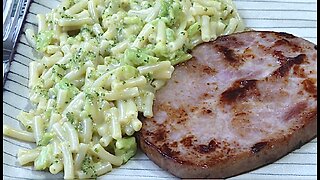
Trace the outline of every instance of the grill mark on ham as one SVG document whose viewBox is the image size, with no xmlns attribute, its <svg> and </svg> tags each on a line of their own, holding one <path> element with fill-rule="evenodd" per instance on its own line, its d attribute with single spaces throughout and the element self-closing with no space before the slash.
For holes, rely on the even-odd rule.
<svg viewBox="0 0 320 180">
<path fill-rule="evenodd" d="M 169 143 L 164 143 L 166 144 L 163 144 L 161 148 L 161 152 L 165 155 L 174 158 L 172 159 L 176 159 L 175 157 L 179 155 L 180 153 L 177 151 L 175 151 L 171 148 L 170 147 L 168 144 Z"/>
<path fill-rule="evenodd" d="M 172 76 L 165 86 L 157 92 L 153 107 L 154 113 L 154 118 L 142 118 L 143 127 L 137 135 L 141 149 L 159 166 L 180 178 L 225 178 L 240 174 L 273 162 L 317 136 L 317 56 L 316 45 L 290 34 L 264 31 L 251 31 L 220 37 L 212 42 L 204 43 L 196 47 L 192 52 L 193 58 L 186 62 L 176 66 Z"/>
<path fill-rule="evenodd" d="M 258 142 L 260 143 L 256 143 L 253 147 L 252 145 L 251 150 L 253 153 L 257 153 L 263 149 L 267 144 L 267 142 Z"/>
<path fill-rule="evenodd" d="M 308 78 L 304 80 L 303 81 L 302 83 L 305 91 L 313 95 L 314 95 L 315 99 L 317 96 L 316 97 L 317 93 L 317 87 L 315 85 L 316 81 L 317 80 Z"/>
<path fill-rule="evenodd" d="M 304 60 L 306 57 L 306 55 L 305 54 L 301 54 L 297 56 L 292 58 L 291 57 L 287 57 L 284 59 L 286 59 L 284 64 L 273 73 L 272 76 L 277 76 L 275 77 L 281 78 L 287 76 L 288 76 L 290 69 L 294 66 L 292 65 L 298 64 L 302 64 Z M 283 61 L 282 59 L 281 61 Z"/>
<path fill-rule="evenodd" d="M 216 70 L 214 68 L 204 65 L 199 65 L 197 66 L 190 66 L 195 70 L 193 71 L 197 71 L 202 72 L 201 75 L 210 75 L 214 76 L 216 74 Z"/>
<path fill-rule="evenodd" d="M 279 38 L 283 37 L 288 39 L 292 39 L 297 37 L 293 35 L 285 32 L 279 32 L 274 34 L 276 35 L 274 36 L 281 37 Z"/>
<path fill-rule="evenodd" d="M 209 153 L 213 151 L 215 151 L 215 149 L 216 149 L 218 145 L 216 141 L 215 140 L 211 140 L 208 145 L 202 145 L 202 144 L 198 146 L 197 151 L 203 154 Z"/>
<path fill-rule="evenodd" d="M 284 46 L 288 48 L 291 48 L 292 51 L 299 51 L 299 47 L 300 48 L 297 44 L 292 43 L 289 41 L 285 39 L 279 39 L 281 40 L 277 40 L 274 44 L 274 46 Z"/>
<path fill-rule="evenodd" d="M 300 78 L 306 78 L 307 76 L 304 68 L 301 67 L 297 65 L 294 65 L 293 67 L 294 75 L 295 75 Z"/>
<path fill-rule="evenodd" d="M 221 36 L 217 38 L 217 41 L 221 42 L 221 44 L 226 46 L 230 44 L 235 48 L 240 47 L 242 47 L 244 43 L 243 41 L 239 41 L 237 37 L 231 36 Z M 209 42 L 208 44 L 213 44 Z"/>
<path fill-rule="evenodd" d="M 234 51 L 234 50 L 225 46 L 219 46 L 214 48 L 220 49 L 219 50 L 224 56 L 224 60 L 228 62 L 231 66 L 236 67 L 241 66 L 239 65 L 243 64 L 243 58 L 242 60 L 241 56 L 237 55 Z"/>
<path fill-rule="evenodd" d="M 298 116 L 301 113 L 305 111 L 307 107 L 307 103 L 305 102 L 300 102 L 298 103 L 289 109 L 288 112 L 285 113 L 284 116 L 283 120 L 286 121 L 288 121 L 293 118 Z"/>
<path fill-rule="evenodd" d="M 160 126 L 158 127 L 156 132 L 152 134 L 154 138 L 154 139 L 156 142 L 163 141 L 166 139 L 167 132 L 166 131 L 163 127 Z"/>
<path fill-rule="evenodd" d="M 184 138 L 179 142 L 186 147 L 190 147 L 194 144 L 193 143 L 194 136 L 189 136 Z"/>
<path fill-rule="evenodd" d="M 260 92 L 257 92 L 256 88 L 256 84 L 257 80 L 239 80 L 241 81 L 236 81 L 231 87 L 221 94 L 221 100 L 219 100 L 223 103 L 227 103 L 229 104 L 243 98 L 249 94 L 251 92 L 255 90 L 254 94 L 258 94 Z"/>
</svg>

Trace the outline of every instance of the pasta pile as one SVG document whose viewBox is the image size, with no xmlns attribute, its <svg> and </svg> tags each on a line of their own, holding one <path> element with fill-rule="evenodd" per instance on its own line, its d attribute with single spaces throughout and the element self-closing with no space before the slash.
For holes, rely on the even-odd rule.
<svg viewBox="0 0 320 180">
<path fill-rule="evenodd" d="M 113 166 L 119 166 L 127 161 L 135 154 L 137 146 L 133 134 L 141 129 L 142 124 L 138 117 L 139 112 L 146 117 L 153 117 L 152 107 L 155 92 L 162 87 L 171 76 L 175 65 L 192 58 L 187 51 L 201 43 L 216 39 L 220 35 L 230 34 L 234 32 L 243 31 L 244 25 L 232 1 L 227 0 L 76 0 L 63 0 L 59 6 L 47 14 L 38 14 L 38 30 L 29 29 L 25 32 L 28 42 L 42 55 L 41 59 L 31 62 L 29 68 L 29 78 L 30 100 L 34 105 L 34 109 L 27 112 L 21 112 L 18 118 L 24 126 L 26 130 L 18 130 L 4 125 L 4 134 L 19 139 L 37 144 L 37 148 L 30 150 L 19 150 L 18 159 L 21 165 L 33 162 L 36 170 L 43 170 L 48 169 L 54 175 L 64 170 L 64 179 L 97 177 L 111 171 Z"/>
</svg>

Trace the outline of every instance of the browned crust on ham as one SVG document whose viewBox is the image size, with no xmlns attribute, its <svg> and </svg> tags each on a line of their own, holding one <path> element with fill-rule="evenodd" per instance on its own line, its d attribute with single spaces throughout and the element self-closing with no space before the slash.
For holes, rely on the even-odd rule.
<svg viewBox="0 0 320 180">
<path fill-rule="evenodd" d="M 269 142 L 260 142 L 251 147 L 251 151 L 244 152 L 236 155 L 228 155 L 229 157 L 221 161 L 218 160 L 214 161 L 214 165 L 210 164 L 206 166 L 194 164 L 191 162 L 182 161 L 174 158 L 154 145 L 150 142 L 144 139 L 142 139 L 139 133 L 140 142 L 140 147 L 152 161 L 165 170 L 180 178 L 225 178 L 240 174 L 260 167 L 271 163 L 286 155 L 293 150 L 299 148 L 304 144 L 317 136 L 313 133 L 317 131 L 317 123 L 314 119 L 316 115 L 316 109 L 314 112 L 310 112 L 308 116 L 304 121 L 307 122 L 302 128 L 295 130 L 295 133 L 274 139 L 270 139 Z"/>
</svg>

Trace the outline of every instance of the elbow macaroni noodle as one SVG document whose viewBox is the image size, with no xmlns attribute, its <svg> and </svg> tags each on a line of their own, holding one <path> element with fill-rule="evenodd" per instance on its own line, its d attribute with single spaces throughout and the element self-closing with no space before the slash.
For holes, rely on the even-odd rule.
<svg viewBox="0 0 320 180">
<path fill-rule="evenodd" d="M 244 30 L 244 25 L 232 1 L 228 0 L 158 0 L 62 0 L 61 4 L 49 13 L 37 15 L 38 21 L 38 32 L 28 28 L 25 33 L 28 43 L 44 56 L 36 61 L 31 62 L 29 68 L 29 76 L 30 99 L 36 108 L 20 114 L 18 118 L 25 127 L 25 130 L 16 130 L 5 125 L 3 131 L 5 135 L 22 140 L 36 143 L 38 147 L 32 150 L 18 152 L 18 159 L 21 165 L 33 162 L 42 169 L 47 169 L 54 174 L 64 171 L 65 179 L 97 177 L 112 170 L 112 166 L 119 166 L 125 162 L 119 154 L 113 152 L 117 148 L 115 143 L 141 129 L 142 124 L 138 117 L 139 111 L 146 117 L 153 117 L 152 106 L 156 90 L 160 89 L 171 76 L 174 65 L 192 58 L 186 51 L 201 43 L 213 40 L 220 35 L 228 34 Z M 45 152 L 53 152 L 44 156 Z"/>
</svg>

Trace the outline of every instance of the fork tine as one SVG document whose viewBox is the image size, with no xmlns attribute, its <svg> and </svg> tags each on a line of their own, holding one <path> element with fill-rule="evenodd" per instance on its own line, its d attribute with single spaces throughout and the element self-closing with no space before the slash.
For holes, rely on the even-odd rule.
<svg viewBox="0 0 320 180">
<path fill-rule="evenodd" d="M 15 47 L 17 38 L 22 27 L 22 24 L 25 18 L 27 12 L 27 8 L 28 8 L 31 2 L 31 0 L 18 0 L 17 7 L 16 5 L 16 10 L 13 17 L 11 17 L 12 11 L 11 9 L 10 14 L 8 18 L 6 26 L 4 29 L 9 31 L 7 37 L 3 36 L 3 54 L 4 54 L 3 59 L 3 86 L 4 84 L 10 67 L 10 63 L 13 57 Z M 7 2 L 12 2 L 12 0 L 7 0 Z M 8 56 L 7 54 L 4 52 L 8 52 Z M 4 24 L 5 26 L 5 21 Z"/>
<path fill-rule="evenodd" d="M 5 2 L 7 3 L 6 4 L 3 11 L 4 20 L 3 23 L 3 38 L 4 40 L 7 36 L 10 29 L 8 29 L 9 25 L 10 25 L 11 17 L 12 10 L 14 5 L 13 0 L 9 0 Z"/>
<path fill-rule="evenodd" d="M 18 1 L 17 7 L 15 12 L 14 17 L 12 24 L 12 26 L 16 26 L 17 22 L 19 18 L 20 13 L 22 6 L 22 5 L 24 1 Z"/>
<path fill-rule="evenodd" d="M 15 10 L 14 15 L 9 28 L 9 32 L 7 36 L 4 40 L 3 45 L 8 49 L 13 47 L 11 47 L 15 41 L 17 37 L 18 32 L 20 28 L 20 23 L 22 23 L 23 22 L 19 22 L 20 16 L 23 13 L 21 12 L 23 9 L 24 1 L 19 0 L 16 7 L 16 12 Z"/>
</svg>

